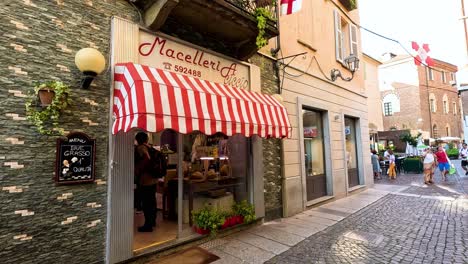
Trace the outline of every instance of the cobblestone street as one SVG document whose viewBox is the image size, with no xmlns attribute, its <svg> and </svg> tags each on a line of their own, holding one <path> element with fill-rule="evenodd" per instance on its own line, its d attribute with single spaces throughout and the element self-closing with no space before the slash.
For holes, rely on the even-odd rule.
<svg viewBox="0 0 468 264">
<path fill-rule="evenodd" d="M 389 180 L 385 177 L 381 180 L 376 181 L 376 187 L 388 185 L 400 185 L 409 187 L 397 193 L 390 194 L 330 227 L 307 238 L 290 249 L 271 259 L 267 263 L 414 263 L 468 263 L 468 202 L 465 191 L 468 185 L 468 179 L 460 168 L 459 163 L 455 161 L 461 176 L 452 175 L 443 183 L 441 179 L 440 172 L 436 172 L 435 185 L 427 186 L 422 183 L 422 175 L 408 174 L 400 174 L 396 180 Z"/>
</svg>

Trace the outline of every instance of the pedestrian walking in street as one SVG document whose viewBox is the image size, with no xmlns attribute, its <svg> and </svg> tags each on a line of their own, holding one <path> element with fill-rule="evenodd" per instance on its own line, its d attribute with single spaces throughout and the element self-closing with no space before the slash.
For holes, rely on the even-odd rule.
<svg viewBox="0 0 468 264">
<path fill-rule="evenodd" d="M 381 170 L 380 166 L 379 157 L 376 150 L 371 150 L 372 154 L 371 159 L 373 168 L 374 178 L 375 179 L 381 179 Z"/>
<path fill-rule="evenodd" d="M 388 150 L 388 157 L 389 165 L 388 174 L 390 179 L 396 179 L 396 172 L 395 165 L 396 167 L 395 160 L 396 160 L 392 150 L 390 150 L 392 149 Z"/>
<path fill-rule="evenodd" d="M 431 148 L 427 148 L 423 156 L 424 160 L 423 162 L 424 174 L 424 183 L 427 184 L 433 184 L 433 178 L 435 163 L 435 158 Z"/>
<path fill-rule="evenodd" d="M 450 169 L 450 165 L 448 159 L 448 157 L 443 147 L 439 146 L 438 149 L 438 150 L 435 154 L 439 170 L 441 171 L 442 179 L 443 180 L 445 181 L 446 180 L 446 176 L 448 173 Z"/>
<path fill-rule="evenodd" d="M 462 169 L 465 171 L 465 175 L 468 175 L 468 147 L 466 143 L 464 143 L 463 142 L 462 147 L 459 151 L 460 158 L 462 159 L 461 164 Z"/>
</svg>

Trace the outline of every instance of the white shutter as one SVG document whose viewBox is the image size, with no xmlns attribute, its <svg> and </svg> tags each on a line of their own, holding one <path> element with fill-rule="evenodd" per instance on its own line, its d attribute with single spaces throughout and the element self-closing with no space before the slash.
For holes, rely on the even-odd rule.
<svg viewBox="0 0 468 264">
<path fill-rule="evenodd" d="M 340 15 L 337 10 L 334 10 L 334 15 L 335 35 L 335 42 L 336 60 L 337 60 L 341 62 L 343 61 L 343 41 L 341 27 L 341 19 Z"/>
<path fill-rule="evenodd" d="M 353 54 L 357 56 L 358 56 L 358 43 L 357 32 L 357 28 L 355 25 L 351 24 L 350 25 L 349 29 L 350 31 L 350 55 Z"/>
</svg>

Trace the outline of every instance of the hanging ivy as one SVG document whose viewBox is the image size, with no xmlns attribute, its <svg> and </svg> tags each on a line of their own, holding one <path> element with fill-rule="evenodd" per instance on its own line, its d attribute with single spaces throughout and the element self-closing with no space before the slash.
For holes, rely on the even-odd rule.
<svg viewBox="0 0 468 264">
<path fill-rule="evenodd" d="M 265 30 L 267 23 L 268 19 L 272 19 L 271 18 L 269 11 L 264 7 L 259 7 L 255 9 L 255 15 L 257 22 L 258 34 L 256 40 L 256 44 L 258 49 L 262 48 L 268 44 L 268 39 L 266 39 L 265 34 Z"/>
</svg>

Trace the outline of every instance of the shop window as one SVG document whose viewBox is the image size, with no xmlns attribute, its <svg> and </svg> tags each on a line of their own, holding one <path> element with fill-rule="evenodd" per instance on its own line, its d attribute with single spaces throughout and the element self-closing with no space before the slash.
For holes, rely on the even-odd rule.
<svg viewBox="0 0 468 264">
<path fill-rule="evenodd" d="M 234 202 L 239 202 L 243 200 L 250 201 L 249 182 L 251 162 L 249 152 L 251 139 L 239 134 L 229 137 L 219 133 L 208 135 L 198 132 L 182 135 L 182 142 L 178 142 L 180 134 L 172 130 L 165 130 L 157 133 L 148 133 L 150 145 L 164 154 L 167 165 L 167 173 L 164 177 L 155 179 L 157 212 L 155 225 L 150 232 L 139 232 L 138 227 L 143 225 L 145 221 L 144 212 L 140 212 L 141 208 L 142 199 L 149 199 L 144 194 L 141 198 L 141 181 L 134 179 L 137 187 L 135 191 L 134 240 L 134 250 L 138 250 L 143 248 L 196 234 L 191 229 L 191 213 L 201 209 L 207 205 L 219 211 L 229 212 Z M 182 168 L 183 181 L 182 190 L 179 189 L 179 182 L 177 168 Z M 180 190 L 183 194 L 182 208 L 178 206 L 178 194 Z M 182 234 L 179 231 L 178 214 L 182 214 Z M 177 153 L 178 144 L 182 144 L 182 153 Z M 182 160 L 182 166 L 178 166 L 178 160 Z"/>
<path fill-rule="evenodd" d="M 302 112 L 303 124 L 304 150 L 305 171 L 307 198 L 308 201 L 327 195 L 326 184 L 326 174 L 325 165 L 324 146 L 323 123 L 322 113 L 318 111 L 308 110 L 304 109 Z"/>
<path fill-rule="evenodd" d="M 352 187 L 356 186 L 360 184 L 359 179 L 358 157 L 357 146 L 357 141 L 358 139 L 356 126 L 357 124 L 357 120 L 353 118 L 349 117 L 345 117 L 345 126 L 344 130 L 345 130 L 346 147 L 345 151 L 346 163 L 348 174 L 348 187 Z"/>
</svg>

